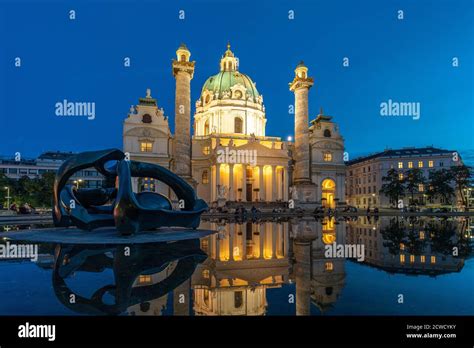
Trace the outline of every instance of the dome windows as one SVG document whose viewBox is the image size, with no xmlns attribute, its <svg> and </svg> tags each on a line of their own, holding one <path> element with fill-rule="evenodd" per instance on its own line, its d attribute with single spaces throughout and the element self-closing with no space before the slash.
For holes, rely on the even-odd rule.
<svg viewBox="0 0 474 348">
<path fill-rule="evenodd" d="M 327 138 L 331 137 L 331 131 L 329 129 L 325 129 L 323 133 L 324 138 L 325 137 L 329 137 Z"/>
<path fill-rule="evenodd" d="M 238 99 L 242 99 L 243 94 L 242 93 L 240 90 L 236 90 L 234 93 L 234 98 Z"/>
<path fill-rule="evenodd" d="M 234 133 L 243 133 L 243 121 L 240 117 L 236 117 L 234 120 Z"/>
</svg>

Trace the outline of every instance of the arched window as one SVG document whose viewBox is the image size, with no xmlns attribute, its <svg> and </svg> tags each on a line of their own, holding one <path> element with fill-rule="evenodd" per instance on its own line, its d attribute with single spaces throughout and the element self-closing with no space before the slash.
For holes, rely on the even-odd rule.
<svg viewBox="0 0 474 348">
<path fill-rule="evenodd" d="M 306 73 L 304 72 L 302 72 L 302 78 L 306 78 Z"/>
<path fill-rule="evenodd" d="M 186 57 L 183 53 L 183 55 L 181 55 L 181 60 L 182 62 L 186 61 Z"/>
<path fill-rule="evenodd" d="M 325 129 L 323 134 L 325 138 L 326 137 L 331 137 L 331 131 L 329 129 Z"/>
<path fill-rule="evenodd" d="M 235 292 L 234 293 L 234 308 L 241 308 L 243 304 L 243 292 L 241 291 L 237 291 Z"/>
<path fill-rule="evenodd" d="M 205 121 L 204 130 L 204 135 L 209 135 L 209 120 L 207 120 Z"/>
<path fill-rule="evenodd" d="M 208 94 L 205 99 L 205 104 L 209 103 L 210 99 L 210 95 Z"/>
<path fill-rule="evenodd" d="M 234 133 L 243 133 L 243 122 L 241 118 L 237 117 L 234 120 Z"/>
<path fill-rule="evenodd" d="M 202 173 L 202 183 L 204 184 L 208 184 L 209 182 L 208 171 L 206 170 L 205 169 Z"/>
</svg>

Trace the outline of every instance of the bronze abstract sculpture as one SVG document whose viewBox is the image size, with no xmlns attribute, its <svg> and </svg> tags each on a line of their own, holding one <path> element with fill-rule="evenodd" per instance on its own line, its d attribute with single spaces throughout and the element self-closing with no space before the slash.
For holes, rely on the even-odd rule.
<svg viewBox="0 0 474 348">
<path fill-rule="evenodd" d="M 121 235 L 129 235 L 142 231 L 152 230 L 162 227 L 184 227 L 196 229 L 200 223 L 200 215 L 209 208 L 204 200 L 197 198 L 194 189 L 184 180 L 167 169 L 159 165 L 128 160 L 122 151 L 115 149 L 80 153 L 66 160 L 58 170 L 55 179 L 53 197 L 54 201 L 53 218 L 55 225 L 63 227 L 74 226 L 87 230 L 92 230 L 100 227 L 115 226 Z M 181 210 L 174 210 L 169 198 L 161 194 L 153 192 L 146 192 L 134 193 L 132 189 L 132 177 L 144 177 L 156 179 L 169 186 L 181 204 Z M 92 189 L 83 188 L 79 189 L 74 185 L 68 184 L 68 180 L 77 172 L 86 168 L 95 168 L 110 183 L 115 183 L 115 187 Z"/>
</svg>

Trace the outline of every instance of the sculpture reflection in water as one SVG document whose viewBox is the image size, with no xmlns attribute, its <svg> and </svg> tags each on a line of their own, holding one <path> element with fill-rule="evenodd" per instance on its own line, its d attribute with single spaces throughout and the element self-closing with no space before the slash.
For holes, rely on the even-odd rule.
<svg viewBox="0 0 474 348">
<path fill-rule="evenodd" d="M 162 297 L 188 280 L 195 270 L 197 265 L 205 260 L 207 256 L 200 248 L 198 239 L 170 243 L 148 244 L 140 244 L 128 246 L 76 245 L 56 245 L 55 260 L 53 271 L 53 286 L 55 294 L 61 303 L 75 312 L 92 315 L 116 315 L 126 312 L 128 308 L 138 305 L 142 311 L 148 311 L 151 301 Z M 82 296 L 69 288 L 67 279 L 75 273 L 86 272 L 102 272 L 107 269 L 111 269 L 115 280 L 114 284 L 105 285 L 94 291 L 91 297 Z M 113 303 L 109 303 L 111 297 Z"/>
<path fill-rule="evenodd" d="M 451 221 L 440 219 L 410 219 L 383 217 L 377 220 L 360 217 L 353 219 L 336 219 L 332 217 L 317 220 L 309 217 L 304 218 L 243 221 L 231 221 L 220 219 L 202 222 L 201 227 L 220 231 L 202 239 L 194 244 L 196 251 L 191 253 L 199 256 L 195 269 L 188 268 L 177 281 L 168 281 L 169 286 L 146 296 L 136 296 L 147 290 L 135 290 L 137 276 L 146 282 L 156 282 L 157 277 L 147 278 L 145 272 L 141 273 L 126 259 L 112 260 L 106 256 L 108 249 L 99 247 L 85 251 L 76 247 L 67 252 L 63 251 L 56 276 L 58 281 L 71 273 L 68 267 L 77 269 L 77 264 L 81 264 L 81 270 L 96 270 L 101 267 L 113 268 L 115 264 L 126 265 L 120 278 L 121 290 L 111 292 L 118 295 L 119 308 L 109 307 L 101 300 L 110 288 L 98 289 L 92 299 L 78 301 L 96 309 L 94 313 L 118 313 L 128 308 L 127 313 L 151 314 L 147 307 L 157 308 L 167 304 L 166 291 L 174 292 L 173 313 L 183 315 L 242 315 L 296 314 L 300 315 L 323 314 L 357 314 L 353 312 L 341 312 L 338 306 L 345 291 L 353 291 L 346 283 L 347 262 L 352 264 L 351 269 L 365 267 L 375 267 L 390 274 L 395 273 L 431 278 L 452 272 L 458 272 L 464 267 L 464 259 L 473 253 L 467 237 L 469 222 L 463 218 Z M 325 246 L 332 244 L 363 244 L 365 248 L 365 258 L 363 262 L 342 257 L 326 257 Z M 167 251 L 158 248 L 154 251 L 143 251 L 149 254 L 138 262 L 143 264 L 142 269 L 157 268 L 153 264 L 161 264 L 153 253 Z M 294 295 L 294 302 L 277 300 L 268 295 L 268 290 Z M 179 294 L 193 295 L 192 310 L 176 301 Z M 62 301 L 72 308 L 79 308 L 69 304 L 70 290 L 57 283 L 54 288 L 62 289 Z M 123 249 L 114 249 L 114 256 L 123 254 Z M 453 248 L 457 248 L 458 256 L 453 255 Z M 169 251 L 176 257 L 180 253 Z M 192 302 L 186 298 L 186 305 Z"/>
<path fill-rule="evenodd" d="M 128 160 L 123 152 L 115 149 L 107 150 L 80 153 L 70 158 L 64 162 L 57 172 L 54 184 L 54 202 L 53 217 L 55 225 L 63 227 L 76 226 L 82 229 L 89 230 L 107 226 L 115 226 L 121 235 L 127 235 L 146 230 L 150 230 L 165 226 L 173 226 L 197 229 L 200 223 L 200 215 L 209 208 L 202 199 L 198 199 L 193 188 L 184 180 L 164 167 L 154 164 Z M 169 198 L 161 194 L 153 192 L 146 192 L 134 193 L 132 189 L 132 177 L 145 177 L 159 180 L 170 187 L 181 204 L 181 210 L 174 210 Z M 106 182 L 114 184 L 118 187 L 92 189 L 85 188 L 79 189 L 73 185 L 68 184 L 68 180 L 76 173 L 86 168 L 94 168 L 105 177 Z"/>
</svg>

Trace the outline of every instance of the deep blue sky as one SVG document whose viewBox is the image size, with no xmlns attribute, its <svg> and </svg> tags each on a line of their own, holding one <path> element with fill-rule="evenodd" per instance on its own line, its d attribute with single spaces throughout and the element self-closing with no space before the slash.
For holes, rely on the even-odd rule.
<svg viewBox="0 0 474 348">
<path fill-rule="evenodd" d="M 179 44 L 185 41 L 196 61 L 196 70 L 192 85 L 192 108 L 206 78 L 218 71 L 218 63 L 228 40 L 240 62 L 240 70 L 252 77 L 264 99 L 268 118 L 267 135 L 286 137 L 293 134 L 293 116 L 288 114 L 288 107 L 294 100 L 287 84 L 293 79 L 295 65 L 303 58 L 316 82 L 310 93 L 310 119 L 314 118 L 321 107 L 339 123 L 350 157 L 391 147 L 435 145 L 468 153 L 473 149 L 474 83 L 473 65 L 474 35 L 474 1 L 468 0 L 328 1 L 118 1 L 53 1 L 49 2 L 0 0 L 0 155 L 8 156 L 19 150 L 25 156 L 35 156 L 46 150 L 78 151 L 122 146 L 122 124 L 131 104 L 136 104 L 148 86 L 174 124 L 174 79 L 171 72 L 171 61 Z M 387 99 L 421 103 L 421 118 L 417 121 L 407 118 L 384 118 L 379 115 L 379 104 Z M 85 118 L 62 118 L 55 116 L 55 102 L 64 100 L 96 102 L 96 119 L 90 122 Z M 70 21 L 67 14 L 70 9 L 76 10 L 76 21 Z M 21 56 L 23 66 L 19 69 L 14 67 L 14 59 Z M 123 68 L 123 59 L 131 56 L 131 68 Z M 342 57 L 350 57 L 350 68 L 342 67 Z M 453 68 L 451 64 L 452 57 L 459 57 L 459 68 Z M 186 20 L 178 20 L 179 9 L 186 10 Z M 405 20 L 397 20 L 398 9 L 404 10 Z M 295 20 L 288 20 L 288 10 L 295 10 Z"/>
</svg>

